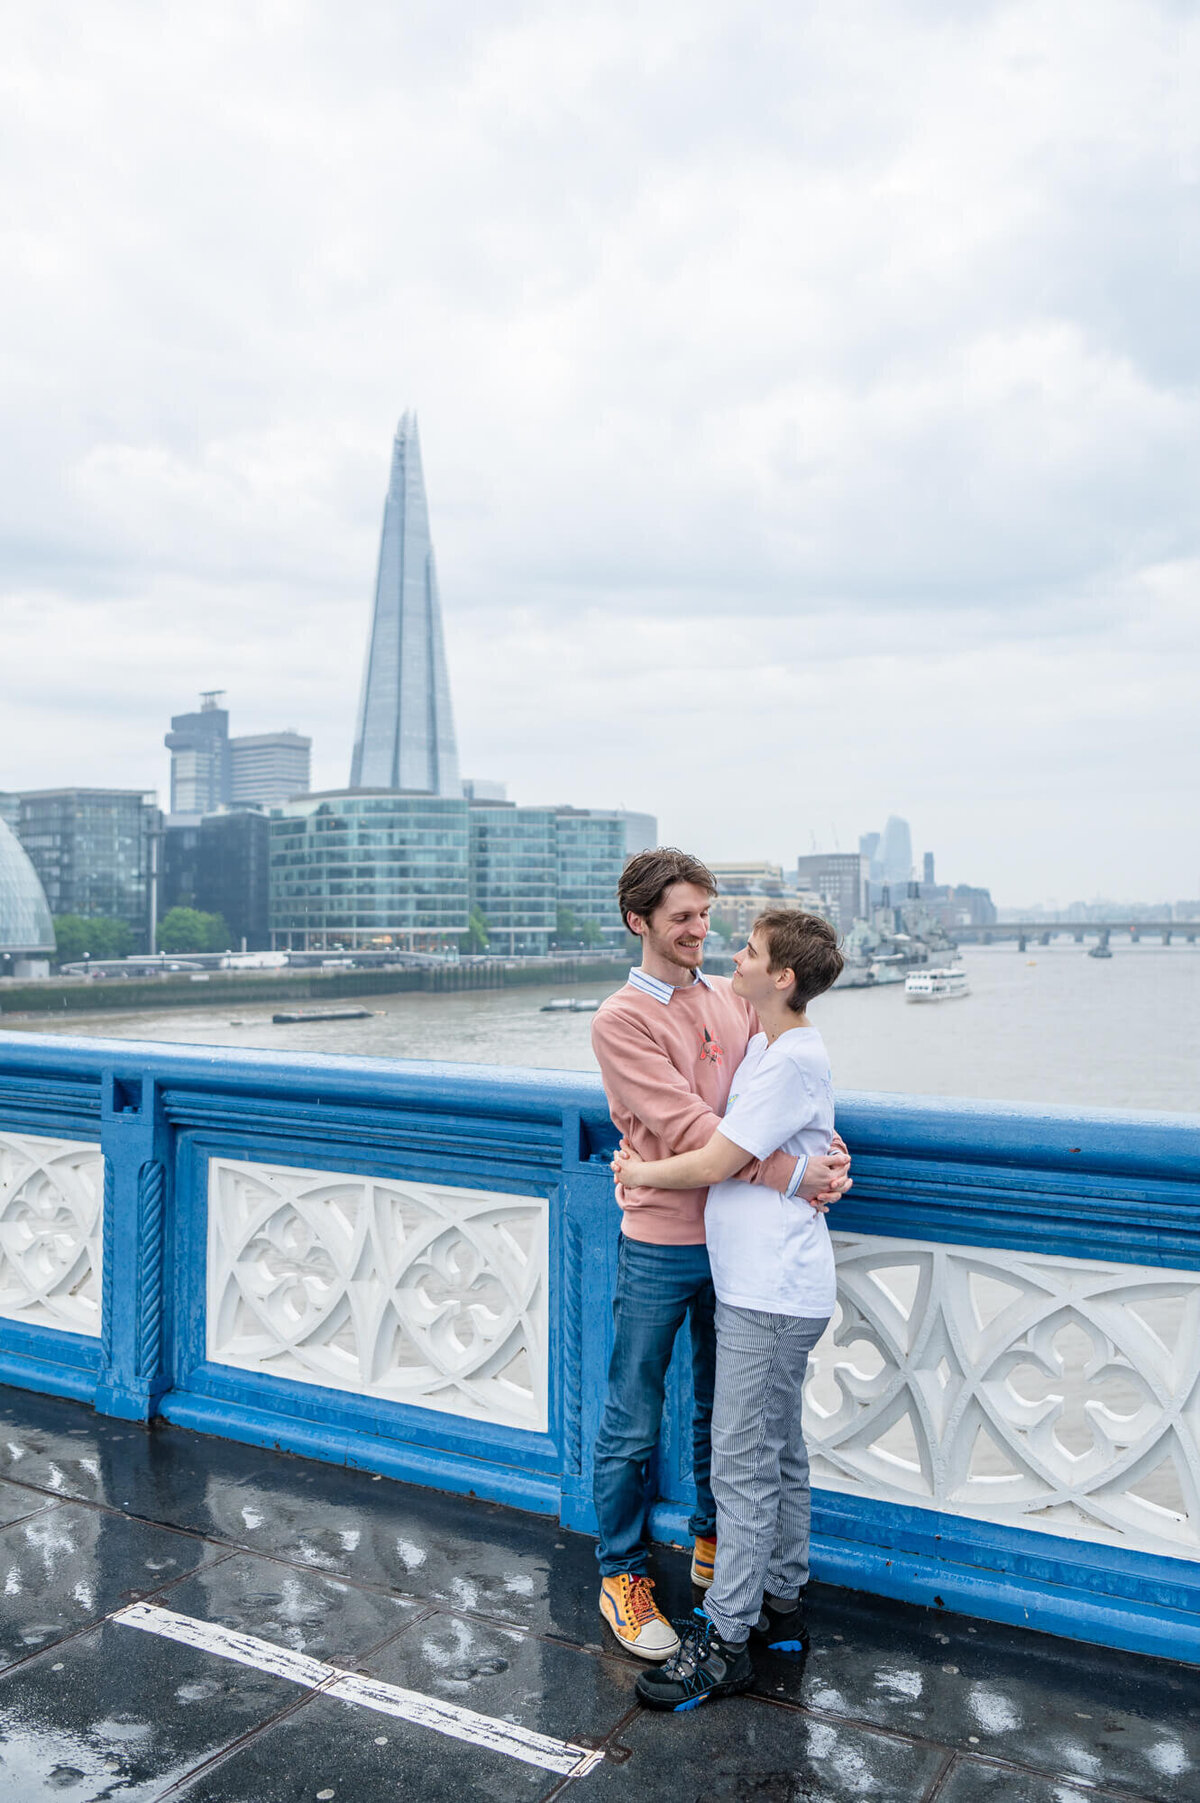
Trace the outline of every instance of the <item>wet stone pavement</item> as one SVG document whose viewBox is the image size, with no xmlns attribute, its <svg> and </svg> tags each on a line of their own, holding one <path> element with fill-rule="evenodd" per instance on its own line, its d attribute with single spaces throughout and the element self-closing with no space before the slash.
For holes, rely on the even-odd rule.
<svg viewBox="0 0 1200 1803">
<path fill-rule="evenodd" d="M 190 1803 L 368 1803 L 378 1799 L 590 1799 L 678 1799 L 680 1803 L 933 1803 L 1083 1803 L 1086 1798 L 1195 1803 L 1200 1794 L 1200 1674 L 1185 1668 L 820 1586 L 811 1601 L 812 1645 L 805 1661 L 760 1656 L 755 1692 L 680 1716 L 648 1714 L 635 1704 L 636 1665 L 603 1636 L 592 1543 L 542 1518 L 172 1429 L 111 1421 L 78 1404 L 0 1389 L 0 1800 L 183 1799 Z M 662 1550 L 654 1571 L 667 1613 L 684 1615 L 693 1604 L 683 1554 Z"/>
</svg>

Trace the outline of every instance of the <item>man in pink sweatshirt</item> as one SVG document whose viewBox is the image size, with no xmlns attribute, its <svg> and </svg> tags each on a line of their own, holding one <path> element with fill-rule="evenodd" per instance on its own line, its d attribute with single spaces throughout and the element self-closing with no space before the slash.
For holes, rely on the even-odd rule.
<svg viewBox="0 0 1200 1803">
<path fill-rule="evenodd" d="M 710 1426 L 715 1365 L 714 1296 L 705 1244 L 703 1191 L 624 1190 L 618 1183 L 617 1198 L 623 1212 L 614 1313 L 614 1339 L 605 1412 L 594 1451 L 594 1499 L 599 1524 L 600 1610 L 623 1649 L 646 1660 L 663 1661 L 678 1647 L 678 1636 L 656 1605 L 647 1571 L 646 1469 L 660 1430 L 666 1372 L 681 1323 L 689 1319 L 693 1362 L 693 1474 L 698 1501 L 688 1525 L 694 1539 L 692 1578 L 702 1588 L 712 1582 L 715 1510 L 710 1481 Z M 640 1160 L 654 1160 L 707 1145 L 724 1112 L 730 1082 L 759 1023 L 727 979 L 706 977 L 700 969 L 716 882 L 700 860 L 671 847 L 638 853 L 626 866 L 617 891 L 622 918 L 642 944 L 642 958 L 623 989 L 603 1002 L 593 1021 L 592 1040 L 614 1124 Z M 736 1176 L 823 1207 L 847 1186 L 849 1160 L 839 1139 L 826 1157 L 803 1159 L 782 1153 L 746 1165 Z"/>
</svg>

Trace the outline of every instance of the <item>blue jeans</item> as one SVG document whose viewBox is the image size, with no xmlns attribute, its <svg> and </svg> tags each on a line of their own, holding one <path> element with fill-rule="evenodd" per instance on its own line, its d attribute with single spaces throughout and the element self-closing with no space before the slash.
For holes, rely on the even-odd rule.
<svg viewBox="0 0 1200 1803">
<path fill-rule="evenodd" d="M 616 1292 L 613 1303 L 614 1336 L 605 1412 L 594 1450 L 594 1500 L 599 1526 L 598 1559 L 602 1576 L 645 1571 L 648 1551 L 646 1487 L 648 1468 L 660 1431 L 666 1373 L 678 1332 L 686 1316 L 690 1322 L 693 1374 L 693 1473 L 697 1504 L 688 1524 L 692 1535 L 712 1535 L 717 1517 L 710 1482 L 711 1447 L 710 1436 L 716 1353 L 714 1319 L 715 1299 L 705 1245 L 656 1245 L 630 1240 L 622 1233 L 619 1247 Z"/>
</svg>

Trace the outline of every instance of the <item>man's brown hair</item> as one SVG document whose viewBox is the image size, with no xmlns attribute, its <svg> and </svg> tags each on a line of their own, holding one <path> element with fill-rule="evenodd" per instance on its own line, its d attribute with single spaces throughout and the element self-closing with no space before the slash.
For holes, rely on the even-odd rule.
<svg viewBox="0 0 1200 1803">
<path fill-rule="evenodd" d="M 619 880 L 617 896 L 623 925 L 629 930 L 628 915 L 633 913 L 648 921 L 671 885 L 680 882 L 693 883 L 715 897 L 718 891 L 717 883 L 709 869 L 696 857 L 674 847 L 659 847 L 635 854 L 626 864 Z"/>
<path fill-rule="evenodd" d="M 844 958 L 837 944 L 837 932 L 825 918 L 797 910 L 779 909 L 763 913 L 756 919 L 753 930 L 760 931 L 768 949 L 768 968 L 772 971 L 791 969 L 795 977 L 795 985 L 788 998 L 788 1007 L 801 1014 L 808 1002 L 826 991 L 835 983 L 843 968 Z"/>
</svg>

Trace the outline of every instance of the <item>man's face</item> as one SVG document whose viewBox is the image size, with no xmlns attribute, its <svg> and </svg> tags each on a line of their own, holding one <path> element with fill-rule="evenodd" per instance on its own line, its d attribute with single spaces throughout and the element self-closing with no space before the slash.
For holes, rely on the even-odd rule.
<svg viewBox="0 0 1200 1803">
<path fill-rule="evenodd" d="M 709 929 L 709 916 L 712 897 L 702 886 L 680 881 L 669 886 L 649 920 L 633 917 L 640 924 L 643 943 L 654 955 L 688 970 L 696 970 L 702 964 L 704 939 Z"/>
</svg>

